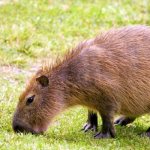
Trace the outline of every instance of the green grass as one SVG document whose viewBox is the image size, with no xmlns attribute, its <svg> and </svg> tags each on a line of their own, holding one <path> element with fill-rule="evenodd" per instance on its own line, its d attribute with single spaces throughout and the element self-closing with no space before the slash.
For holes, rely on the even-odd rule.
<svg viewBox="0 0 150 150">
<path fill-rule="evenodd" d="M 98 0 L 49 0 L 14 0 L 0 6 L 0 85 L 0 149 L 24 150 L 33 149 L 48 149 L 52 150 L 61 149 L 79 149 L 83 150 L 90 149 L 116 149 L 120 150 L 125 149 L 127 150 L 132 149 L 141 150 L 150 148 L 150 139 L 141 137 L 137 135 L 149 127 L 150 117 L 146 115 L 137 119 L 134 123 L 127 127 L 116 127 L 117 135 L 116 139 L 98 140 L 93 140 L 93 133 L 91 132 L 84 134 L 80 130 L 86 120 L 86 109 L 80 107 L 71 109 L 57 117 L 54 123 L 45 134 L 36 136 L 31 134 L 23 135 L 25 134 L 15 134 L 13 131 L 11 126 L 12 116 L 16 106 L 20 92 L 24 89 L 24 86 L 31 72 L 31 68 L 35 69 L 36 63 L 40 64 L 40 61 L 46 58 L 51 59 L 57 55 L 63 55 L 67 49 L 71 48 L 81 40 L 93 37 L 101 31 L 106 30 L 112 27 L 116 27 L 133 24 L 145 24 L 150 25 L 150 0 L 139 0 L 138 2 L 135 0 L 130 1 L 130 0 L 115 1 L 107 0 L 102 1 Z M 99 125 L 101 124 L 101 120 L 99 118 Z"/>
</svg>

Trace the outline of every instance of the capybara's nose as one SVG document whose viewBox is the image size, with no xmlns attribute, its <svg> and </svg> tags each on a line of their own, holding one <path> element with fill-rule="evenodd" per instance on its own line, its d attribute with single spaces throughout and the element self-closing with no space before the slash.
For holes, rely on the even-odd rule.
<svg viewBox="0 0 150 150">
<path fill-rule="evenodd" d="M 29 128 L 29 124 L 28 126 L 27 124 L 22 122 L 22 121 L 14 119 L 12 125 L 13 130 L 17 133 L 19 132 L 28 133 L 29 133 L 29 132 L 33 134 L 37 134 L 39 132 L 33 131 L 35 130 L 30 127 Z"/>
<path fill-rule="evenodd" d="M 15 132 L 23 132 L 23 128 L 22 127 L 18 125 L 14 125 L 13 128 Z"/>
<path fill-rule="evenodd" d="M 24 126 L 22 126 L 16 122 L 14 120 L 13 122 L 13 130 L 16 132 L 24 132 L 26 130 L 22 127 Z"/>
</svg>

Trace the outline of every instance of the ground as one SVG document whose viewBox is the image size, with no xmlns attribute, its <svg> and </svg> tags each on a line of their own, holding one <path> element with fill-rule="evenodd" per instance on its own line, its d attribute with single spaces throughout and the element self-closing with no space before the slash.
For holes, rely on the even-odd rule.
<svg viewBox="0 0 150 150">
<path fill-rule="evenodd" d="M 94 140 L 92 132 L 84 133 L 80 131 L 86 120 L 86 116 L 87 112 L 86 108 L 78 107 L 70 109 L 57 117 L 54 122 L 45 134 L 41 135 L 23 134 L 15 134 L 11 128 L 12 118 L 18 99 L 20 93 L 25 88 L 25 84 L 28 80 L 29 76 L 36 71 L 43 61 L 48 60 L 51 62 L 57 55 L 63 56 L 66 50 L 70 49 L 80 41 L 96 36 L 100 32 L 108 29 L 112 27 L 117 27 L 134 24 L 150 24 L 150 0 L 129 1 L 131 0 L 114 1 L 108 0 L 103 1 L 97 0 L 78 0 L 74 1 L 68 0 L 20 0 L 0 0 L 0 150 L 7 149 L 14 150 L 47 149 L 54 150 L 59 149 L 63 150 L 70 149 L 92 150 L 93 149 L 105 149 L 132 150 L 130 149 L 142 150 L 150 148 L 150 139 L 145 137 L 140 137 L 138 134 L 149 128 L 150 117 L 146 115 L 139 118 L 132 124 L 126 127 L 116 127 L 117 135 L 116 139 Z M 99 129 L 101 122 L 99 118 Z"/>
</svg>

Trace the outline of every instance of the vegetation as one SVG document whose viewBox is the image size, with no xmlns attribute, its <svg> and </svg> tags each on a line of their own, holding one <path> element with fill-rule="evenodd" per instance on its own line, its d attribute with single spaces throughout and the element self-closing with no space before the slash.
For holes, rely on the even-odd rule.
<svg viewBox="0 0 150 150">
<path fill-rule="evenodd" d="M 12 116 L 16 106 L 20 92 L 24 89 L 25 83 L 32 72 L 34 72 L 44 59 L 52 60 L 57 55 L 63 56 L 66 50 L 71 48 L 81 40 L 93 37 L 101 31 L 106 30 L 112 27 L 116 27 L 134 24 L 150 24 L 150 0 L 139 0 L 138 2 L 135 0 L 124 0 L 120 1 L 116 0 L 106 0 L 104 1 L 96 0 L 18 0 L 4 0 L 0 2 L 0 149 L 22 150 L 39 149 L 48 149 L 52 150 L 61 149 L 79 149 L 84 150 L 105 149 L 132 150 L 130 149 L 142 150 L 150 148 L 150 139 L 145 137 L 141 137 L 137 135 L 149 127 L 150 116 L 146 115 L 139 118 L 132 124 L 126 127 L 116 127 L 117 133 L 116 139 L 94 140 L 92 132 L 84 133 L 80 130 L 85 122 L 87 115 L 87 110 L 81 107 L 73 108 L 58 116 L 53 124 L 46 133 L 42 135 L 22 134 L 16 134 L 13 132 L 11 124 L 12 120 Z M 99 118 L 99 125 L 101 124 L 101 120 Z"/>
</svg>

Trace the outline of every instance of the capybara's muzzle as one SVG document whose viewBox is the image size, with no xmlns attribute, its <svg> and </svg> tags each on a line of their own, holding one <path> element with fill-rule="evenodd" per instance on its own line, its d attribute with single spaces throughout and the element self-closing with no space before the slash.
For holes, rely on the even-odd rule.
<svg viewBox="0 0 150 150">
<path fill-rule="evenodd" d="M 12 126 L 14 131 L 18 133 L 21 132 L 25 133 L 29 133 L 29 132 L 33 134 L 37 134 L 36 130 L 35 132 L 31 127 L 28 127 L 30 126 L 25 123 L 21 122 L 21 120 L 17 119 L 14 118 L 13 121 Z"/>
</svg>

